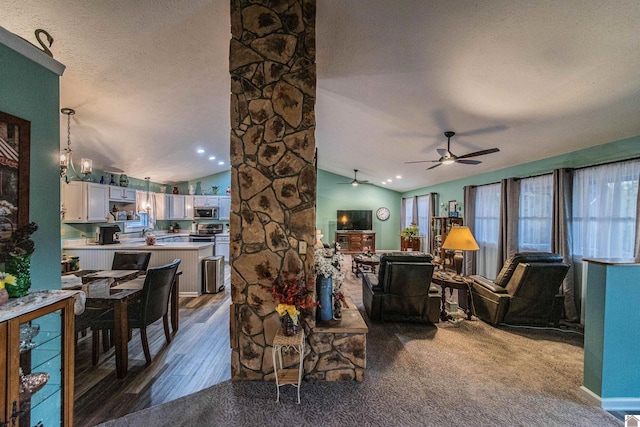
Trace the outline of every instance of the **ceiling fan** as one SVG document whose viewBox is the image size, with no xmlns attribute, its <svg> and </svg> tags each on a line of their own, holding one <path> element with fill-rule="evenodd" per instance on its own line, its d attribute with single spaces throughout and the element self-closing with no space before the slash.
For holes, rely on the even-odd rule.
<svg viewBox="0 0 640 427">
<path fill-rule="evenodd" d="M 339 182 L 336 184 L 349 184 L 353 186 L 356 186 L 360 184 L 373 185 L 367 180 L 358 180 L 357 178 L 357 174 L 358 170 L 356 169 L 354 169 L 354 179 L 350 182 Z"/>
<path fill-rule="evenodd" d="M 435 168 L 443 164 L 461 163 L 463 164 L 476 165 L 482 162 L 478 160 L 468 160 L 468 158 L 473 157 L 494 153 L 501 151 L 497 148 L 493 148 L 474 152 L 459 156 L 454 155 L 450 150 L 450 138 L 456 134 L 452 131 L 448 131 L 443 133 L 448 138 L 447 149 L 437 149 L 438 154 L 441 156 L 439 160 L 416 161 L 409 161 L 404 164 L 430 162 L 435 162 L 437 164 L 427 169 L 428 170 Z"/>
</svg>

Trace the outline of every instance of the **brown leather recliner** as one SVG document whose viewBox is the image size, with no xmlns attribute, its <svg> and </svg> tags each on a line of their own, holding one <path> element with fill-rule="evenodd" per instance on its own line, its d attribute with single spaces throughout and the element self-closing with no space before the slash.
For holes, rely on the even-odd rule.
<svg viewBox="0 0 640 427">
<path fill-rule="evenodd" d="M 474 279 L 472 286 L 472 299 L 476 315 L 481 319 L 492 324 L 557 325 L 561 314 L 564 298 L 559 291 L 562 283 L 569 269 L 569 265 L 564 263 L 560 255 L 547 252 L 523 252 L 512 255 L 505 263 L 494 282 L 479 275 L 470 276 Z"/>
<path fill-rule="evenodd" d="M 391 252 L 381 254 L 378 274 L 367 272 L 362 275 L 363 300 L 366 312 L 370 319 L 376 321 L 383 321 L 424 322 L 435 323 L 439 322 L 440 302 L 440 295 L 437 288 L 430 284 L 434 269 L 431 255 L 418 252 Z"/>
</svg>

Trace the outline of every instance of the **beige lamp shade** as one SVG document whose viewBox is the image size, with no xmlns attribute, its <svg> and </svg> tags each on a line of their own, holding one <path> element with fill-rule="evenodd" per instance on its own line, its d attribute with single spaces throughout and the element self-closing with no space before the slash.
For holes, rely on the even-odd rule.
<svg viewBox="0 0 640 427">
<path fill-rule="evenodd" d="M 472 251 L 479 250 L 479 247 L 468 227 L 459 226 L 451 228 L 441 248 L 448 249 L 466 251 Z"/>
</svg>

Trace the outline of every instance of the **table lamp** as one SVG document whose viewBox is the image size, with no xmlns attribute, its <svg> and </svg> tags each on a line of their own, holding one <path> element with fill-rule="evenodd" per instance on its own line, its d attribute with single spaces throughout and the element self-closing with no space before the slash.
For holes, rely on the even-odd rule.
<svg viewBox="0 0 640 427">
<path fill-rule="evenodd" d="M 447 249 L 456 250 L 453 259 L 456 275 L 457 277 L 461 276 L 463 257 L 462 251 L 472 251 L 479 250 L 479 247 L 468 227 L 458 226 L 454 226 L 450 230 L 442 246 L 443 249 Z"/>
</svg>

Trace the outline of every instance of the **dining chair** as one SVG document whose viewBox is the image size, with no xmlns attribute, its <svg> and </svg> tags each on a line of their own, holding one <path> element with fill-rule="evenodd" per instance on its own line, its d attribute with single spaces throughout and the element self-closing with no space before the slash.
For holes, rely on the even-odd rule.
<svg viewBox="0 0 640 427">
<path fill-rule="evenodd" d="M 78 339 L 78 335 L 86 336 L 86 331 L 91 328 L 91 322 L 102 314 L 113 309 L 86 306 L 84 311 L 80 314 L 75 315 L 74 329 L 75 333 L 75 342 L 77 345 Z M 100 279 L 100 280 L 92 282 L 86 285 L 88 287 L 94 287 L 98 286 L 100 287 L 109 286 L 108 279 Z M 109 340 L 108 331 L 104 331 L 104 340 L 105 346 L 104 351 L 107 351 L 109 347 Z"/>
<path fill-rule="evenodd" d="M 168 309 L 170 293 L 173 285 L 177 270 L 181 260 L 177 258 L 169 264 L 148 269 L 143 286 L 141 299 L 128 306 L 128 314 L 127 318 L 129 328 L 135 328 L 140 329 L 141 341 L 147 364 L 151 363 L 151 358 L 149 348 L 146 327 L 162 318 L 167 345 L 172 341 L 169 330 Z M 94 351 L 99 347 L 99 335 L 96 331 L 115 329 L 114 312 L 105 313 L 92 321 Z"/>
<path fill-rule="evenodd" d="M 112 264 L 112 270 L 139 270 L 146 271 L 151 257 L 151 252 L 115 252 Z"/>
</svg>

